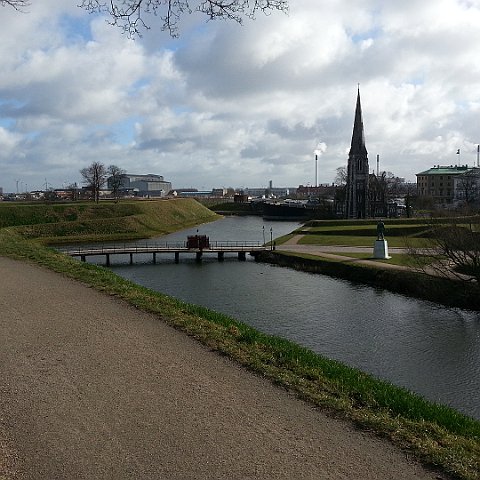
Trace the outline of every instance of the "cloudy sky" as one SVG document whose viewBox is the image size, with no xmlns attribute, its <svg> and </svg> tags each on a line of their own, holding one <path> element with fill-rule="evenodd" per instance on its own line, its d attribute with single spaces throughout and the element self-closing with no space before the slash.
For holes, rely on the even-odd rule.
<svg viewBox="0 0 480 480">
<path fill-rule="evenodd" d="M 178 40 L 155 28 L 156 18 L 147 19 L 154 28 L 132 41 L 98 15 L 90 15 L 77 7 L 78 0 L 32 0 L 27 13 L 18 13 L 8 7 L 0 8 L 2 19 L 0 94 L 0 187 L 9 192 L 55 187 L 82 181 L 79 170 L 95 161 L 119 166 L 131 173 L 157 173 L 173 183 L 173 187 L 263 187 L 272 179 L 274 186 L 296 186 L 315 182 L 314 152 L 318 150 L 318 183 L 333 182 L 336 168 L 345 164 L 350 145 L 358 83 L 360 87 L 367 148 L 372 171 L 379 154 L 381 168 L 413 181 L 415 174 L 436 164 L 475 164 L 480 136 L 480 0 L 323 0 L 291 0 L 289 15 L 278 13 L 239 25 L 223 21 L 209 22 L 197 14 L 183 19 Z"/>
</svg>

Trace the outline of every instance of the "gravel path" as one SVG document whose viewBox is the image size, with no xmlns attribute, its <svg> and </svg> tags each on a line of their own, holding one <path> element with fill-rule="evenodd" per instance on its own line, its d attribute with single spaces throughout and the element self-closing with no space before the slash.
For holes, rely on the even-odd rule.
<svg viewBox="0 0 480 480">
<path fill-rule="evenodd" d="M 207 349 L 192 339 L 168 326 L 155 316 L 140 312 L 120 301 L 39 267 L 0 257 L 0 479 L 116 479 L 364 479 L 439 479 L 437 475 L 423 468 L 387 442 L 356 430 L 348 424 L 331 418 L 271 384 Z"/>
</svg>

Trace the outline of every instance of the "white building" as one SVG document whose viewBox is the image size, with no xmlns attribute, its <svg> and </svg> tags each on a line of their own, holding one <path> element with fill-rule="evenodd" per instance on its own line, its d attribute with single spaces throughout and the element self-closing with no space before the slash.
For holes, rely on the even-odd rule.
<svg viewBox="0 0 480 480">
<path fill-rule="evenodd" d="M 129 174 L 125 174 L 121 176 L 122 180 L 121 181 L 120 192 L 130 191 L 138 196 L 145 197 L 149 196 L 156 197 L 161 197 L 167 195 L 172 188 L 171 182 L 165 181 L 163 176 L 154 174 L 139 175 Z M 112 176 L 107 181 L 108 188 L 112 189 Z"/>
</svg>

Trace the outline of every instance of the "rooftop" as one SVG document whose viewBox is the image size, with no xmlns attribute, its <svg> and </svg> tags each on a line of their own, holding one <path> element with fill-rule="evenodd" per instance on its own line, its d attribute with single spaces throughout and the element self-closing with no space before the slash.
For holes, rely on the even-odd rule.
<svg viewBox="0 0 480 480">
<path fill-rule="evenodd" d="M 416 174 L 417 176 L 422 175 L 452 175 L 464 173 L 474 168 L 467 165 L 460 165 L 462 166 L 455 165 L 445 166 L 437 165 L 425 171 Z"/>
</svg>

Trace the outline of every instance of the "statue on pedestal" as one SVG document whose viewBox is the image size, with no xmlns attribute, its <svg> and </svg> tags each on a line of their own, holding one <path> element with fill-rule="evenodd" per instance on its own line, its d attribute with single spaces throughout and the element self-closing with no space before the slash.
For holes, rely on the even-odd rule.
<svg viewBox="0 0 480 480">
<path fill-rule="evenodd" d="M 377 232 L 377 240 L 384 240 L 385 238 L 384 234 L 385 232 L 385 226 L 383 221 L 381 219 L 377 224 L 376 230 Z"/>
<path fill-rule="evenodd" d="M 374 247 L 374 258 L 379 259 L 390 259 L 388 251 L 388 243 L 385 237 L 385 227 L 384 223 L 381 219 L 377 224 L 376 230 L 377 236 Z"/>
</svg>

